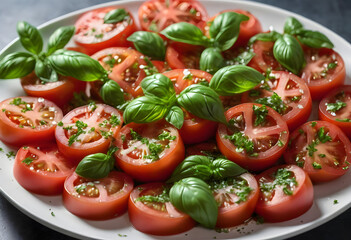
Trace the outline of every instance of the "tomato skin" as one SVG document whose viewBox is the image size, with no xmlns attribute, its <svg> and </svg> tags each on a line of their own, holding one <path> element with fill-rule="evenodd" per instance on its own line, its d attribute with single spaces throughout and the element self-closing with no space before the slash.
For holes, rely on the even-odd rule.
<svg viewBox="0 0 351 240">
<path fill-rule="evenodd" d="M 282 189 L 275 189 L 275 193 L 273 199 L 269 201 L 266 201 L 261 189 L 259 199 L 256 206 L 255 211 L 257 214 L 263 217 L 265 221 L 270 222 L 280 222 L 289 220 L 298 217 L 303 214 L 310 209 L 313 203 L 314 194 L 313 187 L 312 183 L 308 175 L 300 168 L 294 165 L 282 165 L 280 166 L 276 166 L 269 169 L 256 176 L 259 183 L 261 178 L 266 178 L 275 172 L 280 168 L 285 168 L 294 173 L 296 178 L 298 185 L 293 191 L 293 195 L 287 195 L 283 193 Z"/>
<path fill-rule="evenodd" d="M 108 193 L 100 194 L 99 197 L 88 197 L 77 193 L 75 186 L 79 183 L 79 179 L 81 179 L 75 172 L 67 178 L 64 184 L 63 199 L 63 203 L 67 210 L 79 217 L 91 220 L 107 220 L 123 214 L 127 209 L 129 195 L 133 189 L 134 184 L 132 178 L 126 174 L 121 172 L 111 171 L 107 177 L 97 180 L 102 184 L 98 186 L 99 192 L 106 191 L 107 187 L 105 189 L 102 185 L 115 184 L 111 187 L 118 187 L 118 192 L 110 194 Z M 95 180 L 91 180 L 92 183 Z"/>
<path fill-rule="evenodd" d="M 165 59 L 169 66 L 173 69 L 198 69 L 200 68 L 199 63 L 201 54 L 204 49 L 202 46 L 196 46 L 188 44 L 176 42 L 172 42 L 167 46 Z"/>
<path fill-rule="evenodd" d="M 184 160 L 185 150 L 184 145 L 181 137 L 176 129 L 167 125 L 162 122 L 155 122 L 157 123 L 146 124 L 142 124 L 130 123 L 124 126 L 118 134 L 116 138 L 115 145 L 120 149 L 115 153 L 116 163 L 120 168 L 131 176 L 136 180 L 142 182 L 147 182 L 164 181 L 169 178 L 174 170 L 180 162 Z M 124 150 L 124 142 L 122 139 L 122 135 L 126 136 L 130 135 L 130 128 L 137 132 L 142 136 L 144 135 L 138 132 L 145 132 L 147 137 L 150 131 L 155 131 L 155 129 L 163 129 L 167 127 L 172 132 L 172 136 L 176 136 L 176 139 L 170 143 L 170 148 L 164 149 L 164 155 L 159 160 L 149 163 L 144 161 L 138 157 L 133 157 L 123 154 L 122 150 Z"/>
<path fill-rule="evenodd" d="M 118 46 L 123 47 L 131 47 L 131 43 L 127 41 L 128 36 L 137 30 L 134 19 L 132 15 L 129 11 L 125 9 L 129 14 L 130 20 L 128 21 L 124 20 L 123 22 L 114 24 L 103 24 L 103 18 L 105 14 L 112 10 L 116 9 L 116 7 L 105 7 L 107 8 L 96 9 L 85 13 L 79 18 L 75 24 L 76 32 L 73 38 L 77 45 L 83 47 L 89 55 L 106 48 Z M 89 31 L 93 32 L 92 28 L 93 29 L 99 29 L 99 34 L 103 34 L 101 40 L 91 39 L 93 37 L 89 35 Z M 112 27 L 112 30 L 107 33 L 103 31 Z"/>
<path fill-rule="evenodd" d="M 310 90 L 311 95 L 313 100 L 320 100 L 332 89 L 340 86 L 344 84 L 346 75 L 346 71 L 344 62 L 342 58 L 338 53 L 331 49 L 322 48 L 317 50 L 308 48 L 304 48 L 306 63 L 306 65 L 302 71 L 301 77 L 307 84 Z M 330 63 L 337 63 L 336 67 L 328 71 L 324 77 L 320 75 L 325 69 L 325 65 L 327 65 Z"/>
<path fill-rule="evenodd" d="M 58 123 L 62 118 L 63 114 L 60 108 L 52 102 L 42 98 L 30 97 L 25 96 L 23 97 L 16 97 L 22 99 L 23 101 L 34 105 L 33 110 L 35 111 L 26 111 L 25 113 L 21 112 L 21 108 L 14 105 L 10 104 L 15 98 L 6 99 L 0 103 L 0 140 L 10 145 L 21 146 L 28 144 L 55 142 L 54 134 L 57 121 Z M 12 121 L 7 115 L 10 111 L 10 117 L 17 116 L 21 116 L 30 121 L 31 122 L 31 126 L 20 127 L 20 124 L 13 119 Z M 53 119 L 46 118 L 42 117 L 44 113 L 51 114 L 53 115 Z M 49 124 L 40 125 L 39 120 L 46 120 Z M 44 112 L 39 112 L 40 109 Z"/>
<path fill-rule="evenodd" d="M 42 195 L 57 195 L 62 194 L 65 179 L 74 172 L 74 166 L 68 161 L 63 156 L 58 150 L 56 144 L 45 144 L 47 145 L 35 146 L 25 146 L 20 148 L 16 154 L 13 172 L 15 178 L 22 187 L 31 192 Z M 28 157 L 32 158 L 33 162 L 28 164 L 21 162 Z M 44 170 L 40 166 L 41 163 L 47 164 L 43 166 L 51 169 L 50 171 Z M 39 157 L 34 160 L 33 156 Z"/>
<path fill-rule="evenodd" d="M 218 147 L 222 154 L 230 160 L 251 171 L 257 171 L 265 169 L 273 164 L 281 157 L 287 146 L 289 136 L 289 132 L 286 123 L 279 114 L 267 106 L 269 116 L 275 121 L 270 130 L 271 136 L 279 135 L 279 139 L 275 142 L 273 146 L 269 147 L 266 151 L 258 152 L 258 156 L 251 156 L 243 152 L 237 152 L 236 148 L 232 142 L 224 137 L 226 134 L 231 134 L 227 127 L 223 124 L 219 124 L 216 135 L 216 139 Z M 225 114 L 227 121 L 242 114 L 243 114 L 245 121 L 245 127 L 242 131 L 245 135 L 249 135 L 249 139 L 257 140 L 257 132 L 261 128 L 254 128 L 252 121 L 248 120 L 253 118 L 252 103 L 244 103 L 246 104 L 241 104 L 229 109 Z M 278 140 L 279 140 L 285 145 L 282 146 L 278 146 Z M 254 104 L 254 105 L 261 106 L 260 104 Z M 251 122 L 249 125 L 247 122 Z M 264 132 L 264 128 L 262 128 Z"/>
<path fill-rule="evenodd" d="M 294 131 L 291 135 L 291 144 L 284 153 L 284 159 L 287 164 L 297 164 L 296 158 L 300 155 L 300 160 L 303 160 L 303 168 L 313 182 L 325 182 L 333 180 L 345 174 L 349 168 L 351 160 L 351 145 L 350 141 L 340 128 L 331 123 L 323 121 L 316 121 L 312 122 L 307 122 Z M 328 132 L 329 136 L 331 137 L 332 141 L 324 143 L 321 143 L 315 146 L 317 150 L 310 157 L 305 149 L 316 139 L 317 129 L 320 129 L 321 127 L 325 127 L 325 132 Z M 313 167 L 314 162 L 320 163 L 321 167 L 320 169 Z M 322 158 L 318 156 L 322 153 L 328 155 Z M 312 123 L 316 123 L 313 128 Z M 340 142 L 339 146 L 335 144 Z M 334 164 L 336 160 L 338 164 Z M 299 131 L 302 130 L 302 133 Z"/>
</svg>

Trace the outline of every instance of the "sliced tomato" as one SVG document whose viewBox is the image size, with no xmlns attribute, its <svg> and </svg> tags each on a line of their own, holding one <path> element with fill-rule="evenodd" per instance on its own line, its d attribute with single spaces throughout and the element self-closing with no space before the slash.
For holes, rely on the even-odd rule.
<svg viewBox="0 0 351 240">
<path fill-rule="evenodd" d="M 188 146 L 187 145 L 186 152 L 186 156 L 197 155 L 210 156 L 210 157 L 222 155 L 217 146 L 216 142 L 212 140 L 209 141 L 200 143 Z"/>
<path fill-rule="evenodd" d="M 306 84 L 302 79 L 295 75 L 287 72 L 281 71 L 272 71 L 270 74 L 269 79 L 252 90 L 242 94 L 242 102 L 253 102 L 260 98 L 270 97 L 275 92 L 282 100 L 286 106 L 285 110 L 283 110 L 281 114 L 283 118 L 286 122 L 291 132 L 293 130 L 308 120 L 312 109 L 312 102 L 309 90 Z"/>
<path fill-rule="evenodd" d="M 104 24 L 104 18 L 107 13 L 118 8 L 114 7 L 105 7 L 107 8 L 96 9 L 85 13 L 79 18 L 75 24 L 76 32 L 73 38 L 76 44 L 86 49 L 87 53 L 90 55 L 100 50 L 111 47 L 130 47 L 131 45 L 127 40 L 128 36 L 137 30 L 134 19 L 132 15 L 129 11 L 125 9 L 128 12 L 129 16 L 122 21 L 117 23 L 109 24 Z"/>
<path fill-rule="evenodd" d="M 284 158 L 287 163 L 297 165 L 303 168 L 314 182 L 323 182 L 335 179 L 346 173 L 349 168 L 351 160 L 351 144 L 348 138 L 338 127 L 328 122 L 322 121 L 315 121 L 313 122 L 307 122 L 301 126 L 291 134 L 291 143 L 284 154 Z"/>
<path fill-rule="evenodd" d="M 166 61 L 170 67 L 170 68 L 175 69 L 199 69 L 199 63 L 201 54 L 204 49 L 203 47 L 186 44 L 177 42 L 172 42 L 167 46 L 166 53 Z"/>
<path fill-rule="evenodd" d="M 215 199 L 219 205 L 217 222 L 215 227 L 222 228 L 227 228 L 236 226 L 241 224 L 251 217 L 255 209 L 256 204 L 258 200 L 259 194 L 259 190 L 257 182 L 255 178 L 251 173 L 246 173 L 234 178 L 230 178 L 223 181 L 215 181 L 210 184 Z"/>
<path fill-rule="evenodd" d="M 236 94 L 232 96 L 220 96 L 220 98 L 222 102 L 224 109 L 227 110 L 233 107 L 242 103 L 242 95 L 240 94 Z"/>
<path fill-rule="evenodd" d="M 307 84 L 310 90 L 311 94 L 313 100 L 319 100 L 323 98 L 331 89 L 338 87 L 344 84 L 346 73 L 345 66 L 344 62 L 342 58 L 338 53 L 331 49 L 322 48 L 320 49 L 304 48 L 306 63 L 306 65 L 302 71 L 301 77 Z"/>
<path fill-rule="evenodd" d="M 319 104 L 319 119 L 324 120 L 322 121 L 327 121 L 337 126 L 351 139 L 351 86 L 344 85 L 333 90 L 322 99 Z"/>
<path fill-rule="evenodd" d="M 187 22 L 195 25 L 199 27 L 199 28 L 203 28 L 204 24 L 208 17 L 207 11 L 202 5 L 201 3 L 195 0 L 150 0 L 145 2 L 140 6 L 138 11 L 139 21 L 143 30 L 147 31 L 160 32 L 168 26 L 175 23 L 182 22 Z"/>
<path fill-rule="evenodd" d="M 255 211 L 258 215 L 262 216 L 265 221 L 270 222 L 280 222 L 289 220 L 297 217 L 303 214 L 309 210 L 313 203 L 314 192 L 312 183 L 308 175 L 300 168 L 294 165 L 281 165 L 269 169 L 256 176 L 260 189 L 259 199 L 257 203 Z"/>
<path fill-rule="evenodd" d="M 91 220 L 104 220 L 113 218 L 122 215 L 127 209 L 129 195 L 133 189 L 134 185 L 132 178 L 123 172 L 111 171 L 107 177 L 96 180 L 83 178 L 76 174 L 75 172 L 67 178 L 64 184 L 63 199 L 63 203 L 67 210 L 79 217 Z"/>
<path fill-rule="evenodd" d="M 62 119 L 63 115 L 61 109 L 52 102 L 44 99 L 44 98 L 29 97 L 23 96 L 25 97 L 19 97 L 7 99 L 0 103 L 0 140 L 11 145 L 21 146 L 27 144 L 42 143 L 54 141 L 54 133 L 56 125 Z"/>
<path fill-rule="evenodd" d="M 156 182 L 154 183 L 149 183 L 137 186 L 130 195 L 128 205 L 128 211 L 129 219 L 134 228 L 144 233 L 156 235 L 169 235 L 181 233 L 189 230 L 196 225 L 195 221 L 188 215 L 181 212 L 174 207 L 169 200 L 168 194 L 164 192 L 166 185 L 160 182 Z M 142 197 L 152 196 L 161 200 L 159 201 L 146 201 Z"/>
<path fill-rule="evenodd" d="M 37 194 L 46 195 L 58 195 L 62 193 L 65 179 L 72 174 L 75 166 L 68 161 L 58 150 L 56 144 L 47 144 L 49 145 L 37 146 L 24 146 L 19 149 L 16 156 L 13 171 L 14 177 L 21 186 L 27 190 Z"/>
<path fill-rule="evenodd" d="M 267 114 L 264 121 L 258 125 L 255 124 L 258 117 L 256 115 L 253 109 L 254 105 L 258 107 L 263 107 L 259 104 L 246 103 L 235 106 L 226 112 L 226 118 L 230 125 L 230 129 L 223 124 L 219 124 L 216 136 L 218 146 L 223 155 L 227 157 L 230 160 L 249 170 L 256 171 L 262 170 L 272 165 L 281 157 L 287 146 L 289 135 L 287 124 L 277 112 L 266 106 Z M 232 140 L 230 139 L 236 135 L 237 140 Z"/>
<path fill-rule="evenodd" d="M 117 165 L 136 180 L 144 182 L 151 181 L 163 181 L 169 178 L 176 167 L 184 158 L 185 151 L 183 142 L 176 128 L 162 122 L 154 122 L 156 123 L 144 124 L 139 124 L 131 123 L 124 126 L 118 134 L 116 140 L 115 145 L 120 149 L 115 153 Z"/>
<path fill-rule="evenodd" d="M 66 114 L 61 123 L 57 125 L 55 135 L 59 150 L 68 158 L 77 163 L 87 155 L 102 152 L 107 152 L 111 142 L 115 139 L 123 123 L 122 114 L 116 109 L 110 106 L 102 104 L 90 105 L 86 105 L 75 109 Z"/>
</svg>

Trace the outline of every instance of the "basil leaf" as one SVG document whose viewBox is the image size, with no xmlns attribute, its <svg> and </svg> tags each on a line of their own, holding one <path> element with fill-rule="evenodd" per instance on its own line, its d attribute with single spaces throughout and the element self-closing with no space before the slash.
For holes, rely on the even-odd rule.
<svg viewBox="0 0 351 240">
<path fill-rule="evenodd" d="M 265 33 L 261 33 L 257 34 L 254 36 L 250 38 L 248 45 L 252 45 L 255 41 L 262 41 L 269 42 L 269 41 L 273 42 L 277 40 L 279 38 L 283 36 L 279 33 L 275 31 L 270 31 L 272 32 Z"/>
<path fill-rule="evenodd" d="M 23 52 L 16 52 L 7 55 L 2 59 L 0 61 L 0 79 L 11 79 L 20 78 L 25 76 L 29 74 L 34 70 L 36 62 L 35 58 L 29 53 Z"/>
<path fill-rule="evenodd" d="M 120 8 L 109 11 L 104 17 L 104 23 L 107 24 L 112 24 L 116 23 L 121 22 L 127 17 L 129 16 L 128 12 L 124 9 L 123 8 Z"/>
<path fill-rule="evenodd" d="M 234 12 L 226 12 L 217 16 L 212 23 L 210 27 L 209 32 L 211 37 L 214 41 L 215 46 L 219 48 L 224 51 L 232 47 L 239 35 L 240 27 L 240 22 L 249 20 L 248 16 Z"/>
<path fill-rule="evenodd" d="M 107 74 L 104 68 L 100 64 L 99 62 L 93 59 L 87 55 L 74 51 L 65 50 L 61 49 L 56 51 L 48 57 L 48 59 L 51 65 L 56 72 L 64 76 L 69 76 L 73 77 L 82 81 L 94 81 L 99 79 L 103 79 Z"/>
<path fill-rule="evenodd" d="M 123 115 L 124 122 L 127 124 L 131 122 L 138 123 L 148 123 L 156 121 L 161 119 L 165 116 L 168 111 L 167 106 L 166 106 L 156 98 L 148 96 L 144 96 L 137 98 L 130 102 L 126 108 Z"/>
<path fill-rule="evenodd" d="M 228 66 L 223 68 L 216 72 L 210 82 L 210 87 L 220 95 L 223 96 L 229 96 L 247 91 L 253 88 L 266 79 L 261 73 L 254 69 L 246 66 L 240 65 L 235 65 L 233 66 Z"/>
<path fill-rule="evenodd" d="M 28 23 L 24 21 L 21 21 L 17 23 L 17 30 L 20 40 L 21 43 L 24 48 L 30 52 L 35 54 L 39 54 L 42 50 L 43 46 L 43 41 L 42 37 L 37 28 Z"/>
<path fill-rule="evenodd" d="M 54 82 L 58 81 L 58 76 L 56 72 L 56 71 L 53 70 L 49 63 L 41 61 L 42 60 L 38 59 L 36 61 L 35 69 L 35 73 L 37 77 L 39 77 L 40 80 L 44 82 Z"/>
<path fill-rule="evenodd" d="M 305 63 L 304 53 L 298 41 L 292 36 L 288 34 L 285 34 L 275 42 L 273 49 L 273 53 L 276 60 L 284 67 L 293 73 L 297 75 L 299 74 Z"/>
<path fill-rule="evenodd" d="M 175 93 L 176 95 L 172 81 L 167 77 L 161 74 L 154 74 L 143 79 L 140 85 L 143 90 L 145 96 L 157 97 L 158 98 L 163 102 L 168 103 L 169 101 L 172 106 L 172 101 L 174 104 L 175 100 Z"/>
<path fill-rule="evenodd" d="M 218 206 L 216 201 L 209 186 L 202 180 L 194 177 L 189 177 L 176 182 L 170 190 L 170 200 L 173 205 L 178 209 L 183 212 L 189 215 L 196 221 L 208 228 L 214 228 L 216 224 L 217 220 L 218 212 Z"/>
<path fill-rule="evenodd" d="M 302 29 L 303 30 L 300 30 L 295 33 L 299 41 L 304 44 L 310 47 L 315 48 L 333 48 L 334 46 L 332 42 L 323 34 L 317 31 L 306 30 Z"/>
<path fill-rule="evenodd" d="M 97 154 L 92 154 L 85 157 L 80 161 L 76 168 L 75 172 L 80 176 L 85 178 L 94 179 L 100 179 L 106 177 L 110 172 L 113 168 L 113 164 L 110 162 L 114 163 L 113 157 L 102 153 L 95 153 Z"/>
<path fill-rule="evenodd" d="M 248 171 L 237 164 L 227 159 L 215 159 L 212 164 L 213 178 L 217 180 L 221 180 L 228 177 L 234 177 L 242 174 Z"/>
<path fill-rule="evenodd" d="M 285 22 L 284 29 L 284 33 L 293 34 L 294 34 L 294 32 L 298 30 L 303 29 L 303 27 L 302 23 L 300 23 L 297 19 L 293 17 L 289 17 Z"/>
<path fill-rule="evenodd" d="M 162 31 L 161 30 L 161 34 L 165 35 L 167 38 L 174 41 L 186 43 L 194 45 L 201 45 L 206 47 L 210 45 L 210 40 L 205 36 L 204 35 L 200 29 L 194 25 L 186 22 L 180 22 L 171 25 L 166 28 Z"/>
<path fill-rule="evenodd" d="M 212 74 L 213 74 L 216 72 L 225 65 L 225 62 L 223 56 L 221 55 L 221 51 L 217 48 L 206 48 L 202 53 L 200 59 L 200 69 L 204 71 L 206 71 Z"/>
<path fill-rule="evenodd" d="M 50 55 L 57 50 L 60 49 L 64 48 L 66 45 L 70 40 L 74 34 L 75 32 L 75 27 L 73 26 L 65 26 L 57 29 L 50 37 L 48 41 L 47 54 L 48 55 Z"/>
<path fill-rule="evenodd" d="M 178 129 L 181 129 L 183 125 L 184 119 L 184 115 L 183 111 L 180 107 L 176 106 L 172 106 L 171 108 L 165 117 L 165 120 L 174 126 Z"/>
<path fill-rule="evenodd" d="M 163 61 L 165 58 L 166 48 L 163 39 L 156 33 L 144 31 L 137 31 L 127 38 L 127 40 L 133 42 L 136 49 L 143 54 L 152 58 L 153 59 L 159 60 Z"/>
<path fill-rule="evenodd" d="M 226 124 L 226 119 L 224 115 L 224 109 L 221 101 L 218 95 L 214 90 L 209 87 L 198 84 L 194 84 L 189 86 L 181 92 L 177 100 L 181 107 L 185 108 L 188 111 L 194 115 L 200 118 L 205 119 L 212 121 L 217 121 Z"/>
<path fill-rule="evenodd" d="M 100 93 L 101 97 L 105 103 L 114 107 L 120 106 L 121 105 L 125 103 L 124 94 L 120 87 L 116 82 L 112 80 L 108 80 L 108 81 L 104 83 L 100 90 Z"/>
<path fill-rule="evenodd" d="M 235 58 L 232 60 L 227 61 L 227 65 L 247 65 L 255 55 L 251 48 L 250 50 L 245 51 L 241 53 Z"/>
</svg>

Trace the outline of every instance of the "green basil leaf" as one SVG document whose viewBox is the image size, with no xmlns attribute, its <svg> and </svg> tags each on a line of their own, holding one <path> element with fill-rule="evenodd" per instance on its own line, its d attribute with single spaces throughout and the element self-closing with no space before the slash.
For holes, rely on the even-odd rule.
<svg viewBox="0 0 351 240">
<path fill-rule="evenodd" d="M 167 77 L 161 74 L 154 74 L 143 79 L 140 85 L 143 90 L 145 96 L 157 97 L 158 98 L 163 102 L 168 103 L 169 101 L 172 106 L 172 101 L 174 104 L 175 100 L 175 93 L 176 95 L 172 81 Z"/>
<path fill-rule="evenodd" d="M 108 80 L 108 81 L 104 83 L 100 90 L 100 93 L 101 97 L 105 103 L 114 107 L 120 106 L 121 105 L 125 103 L 124 94 L 120 87 L 116 82 L 112 80 Z"/>
<path fill-rule="evenodd" d="M 250 50 L 245 51 L 241 53 L 235 58 L 232 60 L 227 61 L 227 65 L 247 65 L 255 55 L 251 48 Z"/>
<path fill-rule="evenodd" d="M 107 74 L 104 68 L 100 64 L 99 62 L 93 59 L 87 55 L 74 51 L 65 50 L 63 49 L 59 49 L 49 56 L 48 59 L 51 65 L 56 72 L 64 76 L 69 76 L 73 77 L 82 81 L 93 81 L 105 78 Z"/>
<path fill-rule="evenodd" d="M 111 164 L 113 157 L 102 153 L 95 153 L 97 154 L 92 154 L 85 157 L 81 160 L 76 168 L 75 172 L 80 176 L 85 178 L 96 179 L 100 179 L 106 177 L 110 172 L 113 168 L 113 164 L 111 168 Z"/>
<path fill-rule="evenodd" d="M 216 72 L 210 82 L 210 87 L 220 95 L 223 96 L 229 96 L 247 91 L 253 88 L 266 79 L 261 73 L 254 69 L 246 66 L 240 65 L 235 65 L 233 66 L 228 66 L 223 68 Z"/>
<path fill-rule="evenodd" d="M 242 174 L 248 171 L 237 164 L 227 159 L 215 159 L 212 164 L 213 178 L 217 180 L 221 180 L 228 177 L 234 177 Z"/>
<path fill-rule="evenodd" d="M 37 59 L 35 67 L 35 73 L 37 77 L 39 77 L 40 80 L 44 82 L 54 82 L 58 81 L 58 76 L 56 72 L 56 71 L 53 70 L 49 63 L 42 61 L 39 59 Z"/>
<path fill-rule="evenodd" d="M 269 41 L 273 42 L 277 40 L 277 39 L 282 37 L 282 34 L 279 33 L 275 31 L 271 31 L 267 33 L 261 33 L 257 34 L 254 36 L 250 38 L 248 45 L 252 45 L 255 41 L 262 41 L 269 42 Z"/>
<path fill-rule="evenodd" d="M 293 34 L 294 34 L 294 32 L 298 30 L 303 29 L 303 27 L 302 23 L 300 23 L 297 19 L 293 17 L 289 17 L 285 22 L 284 29 L 284 33 Z"/>
<path fill-rule="evenodd" d="M 148 123 L 156 121 L 162 119 L 166 114 L 168 112 L 168 108 L 161 102 L 160 102 L 158 98 L 154 98 L 149 96 L 144 96 L 137 98 L 130 102 L 126 108 L 123 115 L 124 122 L 127 124 L 131 122 L 138 123 Z"/>
<path fill-rule="evenodd" d="M 50 37 L 48 41 L 47 54 L 48 55 L 50 55 L 57 50 L 60 49 L 64 48 L 66 45 L 70 40 L 74 34 L 75 32 L 75 27 L 73 26 L 65 26 L 58 28 Z"/>
<path fill-rule="evenodd" d="M 333 48 L 334 46 L 332 42 L 328 39 L 328 37 L 321 33 L 317 31 L 306 30 L 302 29 L 303 30 L 300 30 L 295 33 L 299 41 L 304 44 L 310 47 L 315 48 Z"/>
<path fill-rule="evenodd" d="M 36 62 L 36 60 L 30 53 L 22 52 L 16 52 L 7 55 L 2 59 L 0 61 L 0 79 L 11 79 L 20 78 L 25 76 L 29 74 L 34 70 Z"/>
<path fill-rule="evenodd" d="M 218 95 L 214 90 L 209 87 L 198 84 L 194 84 L 189 86 L 181 92 L 177 100 L 181 107 L 185 108 L 188 111 L 194 115 L 200 118 L 205 119 L 212 121 L 217 121 L 226 124 L 226 119 L 224 115 L 224 109 L 221 101 Z"/>
<path fill-rule="evenodd" d="M 293 73 L 297 75 L 299 74 L 305 63 L 304 53 L 298 41 L 292 36 L 288 34 L 284 34 L 281 38 L 277 39 L 274 45 L 273 49 L 273 53 L 276 60 L 284 67 Z"/>
<path fill-rule="evenodd" d="M 181 23 L 176 23 L 169 26 L 162 31 L 161 30 L 161 34 L 165 35 L 167 38 L 174 41 L 186 43 L 194 45 L 201 45 L 206 47 L 210 45 L 210 41 L 203 33 L 199 28 L 192 24 L 185 22 L 179 22 Z"/>
<path fill-rule="evenodd" d="M 42 37 L 37 28 L 28 23 L 24 21 L 21 21 L 17 23 L 17 30 L 22 46 L 28 51 L 38 55 L 42 50 L 43 46 L 43 41 Z"/>
<path fill-rule="evenodd" d="M 212 48 L 208 48 L 203 51 L 200 58 L 200 69 L 204 71 L 206 71 L 212 74 L 213 74 L 216 72 L 225 65 L 225 61 L 222 55 L 220 49 L 210 47 Z"/>
<path fill-rule="evenodd" d="M 232 47 L 239 35 L 240 27 L 240 22 L 249 20 L 249 17 L 245 15 L 234 12 L 226 12 L 217 16 L 212 23 L 209 30 L 210 35 L 212 39 L 214 39 L 215 46 L 219 48 L 224 51 Z"/>
<path fill-rule="evenodd" d="M 128 12 L 124 9 L 123 8 L 119 8 L 109 11 L 104 17 L 104 23 L 107 24 L 112 24 L 120 22 L 122 22 L 126 17 L 130 17 L 129 16 Z"/>
<path fill-rule="evenodd" d="M 171 108 L 165 117 L 165 120 L 174 126 L 178 129 L 181 129 L 183 125 L 184 119 L 184 115 L 183 111 L 180 107 L 176 106 L 172 106 Z"/>
<path fill-rule="evenodd" d="M 144 31 L 137 31 L 127 38 L 127 40 L 133 42 L 136 49 L 143 54 L 152 58 L 153 59 L 159 60 L 163 61 L 165 58 L 166 48 L 163 39 L 156 33 Z"/>
<path fill-rule="evenodd" d="M 211 163 L 210 159 L 206 156 L 197 155 L 193 155 L 184 159 L 177 167 L 173 172 L 169 180 L 166 181 L 170 183 L 178 181 L 184 178 L 191 177 L 195 177 L 205 181 L 209 180 L 212 174 Z"/>
<path fill-rule="evenodd" d="M 189 215 L 196 221 L 208 228 L 214 228 L 216 224 L 217 220 L 218 212 L 218 206 L 216 201 L 209 186 L 202 180 L 194 177 L 188 177 L 190 178 L 185 178 L 174 184 L 170 191 L 170 198 L 171 202 L 176 208 L 185 213 Z"/>
</svg>

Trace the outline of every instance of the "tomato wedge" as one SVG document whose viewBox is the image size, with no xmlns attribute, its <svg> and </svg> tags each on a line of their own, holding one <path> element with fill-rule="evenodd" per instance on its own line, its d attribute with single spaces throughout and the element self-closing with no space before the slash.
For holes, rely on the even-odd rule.
<svg viewBox="0 0 351 240">
<path fill-rule="evenodd" d="M 314 182 L 323 182 L 335 179 L 346 173 L 349 168 L 351 160 L 351 143 L 344 133 L 336 126 L 328 122 L 322 121 L 306 122 L 291 134 L 291 143 L 284 154 L 284 158 L 287 163 L 297 165 L 303 168 Z"/>
</svg>

